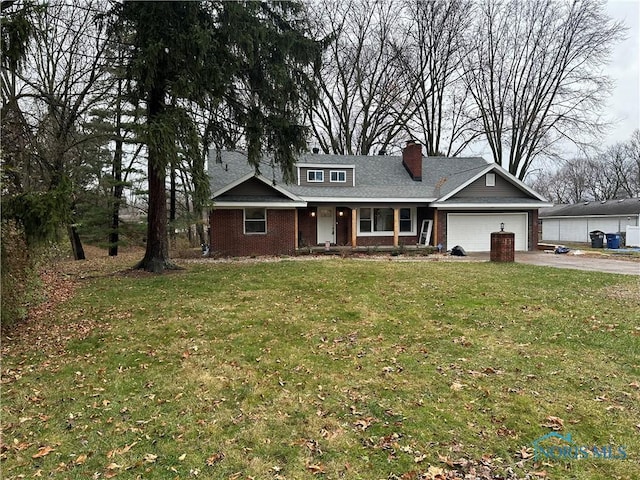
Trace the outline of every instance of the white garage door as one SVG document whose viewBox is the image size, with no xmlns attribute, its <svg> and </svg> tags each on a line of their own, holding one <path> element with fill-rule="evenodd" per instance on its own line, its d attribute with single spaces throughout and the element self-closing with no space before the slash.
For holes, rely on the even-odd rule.
<svg viewBox="0 0 640 480">
<path fill-rule="evenodd" d="M 515 251 L 526 251 L 528 242 L 527 213 L 468 214 L 449 213 L 447 217 L 447 249 L 460 245 L 467 251 L 471 252 L 490 251 L 491 243 L 490 234 L 500 230 L 500 224 L 504 222 L 504 230 L 515 234 Z"/>
</svg>

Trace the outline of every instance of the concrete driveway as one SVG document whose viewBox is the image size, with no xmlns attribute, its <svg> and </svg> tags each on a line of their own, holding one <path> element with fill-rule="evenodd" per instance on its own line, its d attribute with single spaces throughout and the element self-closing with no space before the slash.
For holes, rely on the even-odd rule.
<svg viewBox="0 0 640 480">
<path fill-rule="evenodd" d="M 640 259 L 623 259 L 607 256 L 574 255 L 570 253 L 566 254 L 561 254 L 547 253 L 540 251 L 532 252 L 516 252 L 515 257 L 515 262 L 544 266 L 592 271 L 640 276 Z"/>
</svg>

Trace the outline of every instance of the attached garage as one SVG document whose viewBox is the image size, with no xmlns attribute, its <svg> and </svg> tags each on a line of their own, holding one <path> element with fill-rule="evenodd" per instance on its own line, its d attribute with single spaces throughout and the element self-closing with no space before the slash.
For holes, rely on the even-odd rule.
<svg viewBox="0 0 640 480">
<path fill-rule="evenodd" d="M 500 230 L 500 225 L 504 222 L 504 230 L 515 233 L 515 251 L 528 251 L 528 216 L 526 212 L 519 213 L 448 213 L 447 218 L 447 249 L 460 244 L 467 252 L 477 252 L 490 251 L 491 245 L 491 233 Z"/>
</svg>

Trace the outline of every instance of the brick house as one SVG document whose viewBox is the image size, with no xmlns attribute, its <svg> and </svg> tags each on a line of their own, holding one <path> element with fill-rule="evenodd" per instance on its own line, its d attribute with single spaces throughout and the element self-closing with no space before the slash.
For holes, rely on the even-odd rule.
<svg viewBox="0 0 640 480">
<path fill-rule="evenodd" d="M 281 173 L 265 159 L 258 175 L 248 163 L 246 154 L 236 151 L 211 152 L 209 168 L 213 205 L 209 215 L 211 251 L 221 255 L 236 256 L 293 254 L 301 248 L 326 244 L 352 247 L 417 245 L 440 245 L 447 250 L 458 244 L 468 251 L 489 251 L 490 234 L 504 224 L 505 231 L 515 232 L 515 248 L 520 251 L 535 249 L 538 241 L 538 208 L 551 205 L 542 197 L 498 165 L 479 158 L 424 157 L 420 144 L 409 142 L 400 156 L 351 156 L 312 153 L 303 155 L 297 164 L 295 182 L 284 184 Z"/>
</svg>

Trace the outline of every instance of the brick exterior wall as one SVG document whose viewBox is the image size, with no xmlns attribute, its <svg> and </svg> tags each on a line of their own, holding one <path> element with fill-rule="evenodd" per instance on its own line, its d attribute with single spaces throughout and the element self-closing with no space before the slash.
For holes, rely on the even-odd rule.
<svg viewBox="0 0 640 480">
<path fill-rule="evenodd" d="M 210 243 L 212 253 L 225 256 L 239 256 L 295 254 L 294 235 L 298 234 L 299 247 L 316 245 L 317 240 L 316 225 L 316 217 L 310 215 L 316 208 L 305 208 L 298 211 L 298 232 L 294 232 L 295 210 L 267 209 L 267 234 L 244 234 L 243 209 L 216 209 L 210 212 Z M 349 245 L 351 238 L 351 212 L 345 209 L 345 215 L 337 218 L 336 240 L 338 245 Z M 447 245 L 447 211 L 437 210 L 435 217 L 435 244 L 441 243 L 445 248 L 453 247 Z M 357 243 L 358 247 L 393 246 L 393 236 L 358 236 Z M 538 241 L 538 210 L 528 210 L 529 250 L 536 250 Z M 399 245 L 415 245 L 418 240 L 417 236 L 399 236 Z M 418 220 L 429 217 L 432 212 L 426 209 L 419 209 Z"/>
<path fill-rule="evenodd" d="M 311 215 L 313 211 L 317 214 L 316 208 L 302 208 L 298 210 L 298 235 L 299 247 L 304 247 L 315 246 L 317 241 L 317 222 L 316 217 Z"/>
<path fill-rule="evenodd" d="M 295 210 L 267 209 L 267 234 L 244 234 L 244 218 L 242 209 L 215 209 L 210 212 L 210 248 L 212 253 L 225 256 L 240 256 L 294 254 L 295 250 L 294 238 L 295 233 L 294 228 Z"/>
<path fill-rule="evenodd" d="M 537 250 L 539 240 L 538 209 L 528 211 L 529 215 L 528 216 L 529 243 L 529 250 Z"/>
<path fill-rule="evenodd" d="M 357 246 L 360 247 L 387 246 L 393 246 L 393 236 L 357 236 Z M 417 242 L 417 236 L 398 236 L 398 246 L 407 245 L 415 246 Z"/>
<path fill-rule="evenodd" d="M 347 208 L 339 208 L 336 213 L 336 245 L 340 246 L 344 246 L 351 245 L 351 209 Z M 339 216 L 339 212 L 343 212 L 343 216 Z"/>
</svg>

